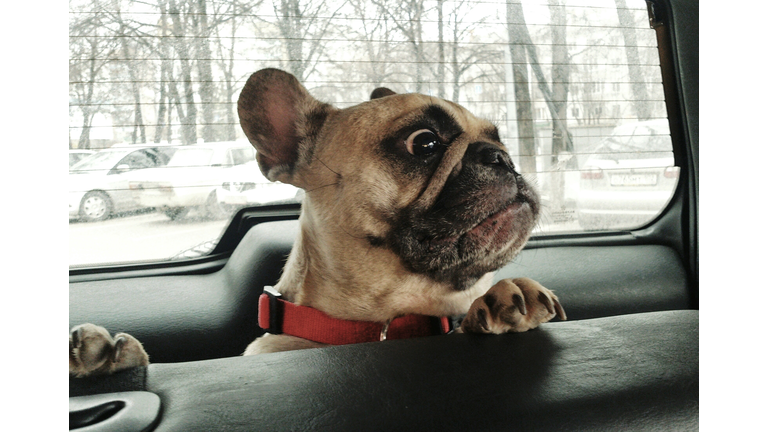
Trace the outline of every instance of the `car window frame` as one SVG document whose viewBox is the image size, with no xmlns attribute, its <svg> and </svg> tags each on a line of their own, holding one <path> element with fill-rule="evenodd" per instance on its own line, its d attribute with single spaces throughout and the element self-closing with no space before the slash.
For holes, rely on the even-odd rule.
<svg viewBox="0 0 768 432">
<path fill-rule="evenodd" d="M 697 152 L 697 141 L 691 141 L 687 125 L 683 125 L 684 115 L 681 96 L 679 58 L 676 53 L 679 49 L 674 38 L 674 23 L 668 12 L 668 0 L 649 0 L 649 8 L 654 7 L 654 18 L 649 21 L 656 32 L 667 112 L 675 163 L 680 169 L 680 180 L 667 205 L 657 216 L 641 226 L 635 228 L 590 232 L 538 233 L 529 240 L 526 248 L 539 248 L 574 245 L 600 246 L 615 244 L 661 244 L 672 245 L 688 263 L 692 273 L 697 273 L 696 248 L 692 249 L 683 241 L 696 232 L 696 203 L 687 201 L 691 195 L 691 187 L 698 184 L 694 168 L 698 159 L 691 160 L 691 154 Z M 247 230 L 260 220 L 299 218 L 300 203 L 254 208 L 244 208 L 234 215 L 215 248 L 206 256 L 173 262 L 156 262 L 85 266 L 70 270 L 70 275 L 81 278 L 91 272 L 95 275 L 104 272 L 125 272 L 168 269 L 173 274 L 186 274 L 185 263 L 194 272 L 199 272 L 201 267 L 214 272 L 232 251 Z M 698 290 L 698 280 L 696 276 L 696 286 Z M 684 219 L 681 225 L 680 218 Z"/>
</svg>

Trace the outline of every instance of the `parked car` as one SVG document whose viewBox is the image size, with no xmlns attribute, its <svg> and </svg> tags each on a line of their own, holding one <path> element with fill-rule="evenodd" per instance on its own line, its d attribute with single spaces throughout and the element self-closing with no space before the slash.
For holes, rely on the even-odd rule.
<svg viewBox="0 0 768 432">
<path fill-rule="evenodd" d="M 629 123 L 616 127 L 609 136 L 602 140 L 591 153 L 580 173 L 580 180 L 576 201 L 578 220 L 581 227 L 587 230 L 635 228 L 649 222 L 663 210 L 670 199 L 677 184 L 679 169 L 675 167 L 668 121 L 664 119 Z"/>
<path fill-rule="evenodd" d="M 69 152 L 69 166 L 70 168 L 80 161 L 96 152 L 92 150 L 88 150 L 70 149 Z"/>
<path fill-rule="evenodd" d="M 69 218 L 78 218 L 88 222 L 105 220 L 116 213 L 140 209 L 142 205 L 135 203 L 128 187 L 129 181 L 140 171 L 165 165 L 175 150 L 173 146 L 141 146 L 132 145 L 114 147 L 97 152 L 87 157 L 70 168 L 69 177 Z"/>
<path fill-rule="evenodd" d="M 218 189 L 228 178 L 229 172 L 235 167 L 255 160 L 255 150 L 247 141 L 196 144 L 179 148 L 166 166 L 142 172 L 141 179 L 137 178 L 130 182 L 129 187 L 138 205 L 145 207 L 155 207 L 172 219 L 183 218 L 192 208 L 201 208 L 212 218 L 223 218 L 230 212 L 220 204 L 216 194 Z"/>
<path fill-rule="evenodd" d="M 216 191 L 217 198 L 223 206 L 233 212 L 242 207 L 287 201 L 295 201 L 300 189 L 288 184 L 270 181 L 262 174 L 256 161 L 252 161 L 232 168 L 226 179 Z"/>
</svg>

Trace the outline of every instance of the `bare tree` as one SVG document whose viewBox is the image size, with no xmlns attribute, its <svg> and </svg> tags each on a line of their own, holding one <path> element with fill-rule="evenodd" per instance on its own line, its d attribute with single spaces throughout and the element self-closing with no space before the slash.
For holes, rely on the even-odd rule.
<svg viewBox="0 0 768 432">
<path fill-rule="evenodd" d="M 234 95 L 236 91 L 235 86 L 234 66 L 236 41 L 236 32 L 242 21 L 234 18 L 234 16 L 240 9 L 238 0 L 232 0 L 229 5 L 229 9 L 223 13 L 231 13 L 233 17 L 228 22 L 229 37 L 222 37 L 220 30 L 223 26 L 219 25 L 214 27 L 216 45 L 218 53 L 218 63 L 224 79 L 224 88 L 222 89 L 225 101 L 232 101 Z M 226 104 L 225 111 L 226 124 L 222 134 L 225 139 L 233 142 L 236 138 L 236 127 L 237 121 L 234 113 L 235 103 Z"/>
<path fill-rule="evenodd" d="M 171 34 L 169 29 L 167 8 L 165 0 L 158 0 L 158 7 L 160 10 L 160 24 L 159 35 L 157 43 L 157 50 L 161 60 L 160 73 L 158 110 L 157 111 L 154 141 L 156 143 L 161 142 L 163 131 L 166 131 L 166 137 L 168 144 L 172 141 L 171 118 L 172 108 L 171 110 L 170 84 L 173 66 L 170 55 L 170 47 L 167 41 Z M 180 113 L 179 118 L 183 118 L 183 114 Z"/>
<path fill-rule="evenodd" d="M 552 76 L 553 82 L 550 86 L 539 60 L 536 46 L 532 40 L 525 21 L 522 4 L 507 0 L 507 10 L 510 33 L 510 43 L 517 42 L 516 50 L 520 50 L 519 46 L 523 46 L 527 54 L 527 62 L 530 66 L 538 84 L 538 88 L 544 99 L 553 122 L 553 163 L 559 163 L 558 158 L 561 153 L 566 151 L 573 152 L 573 145 L 571 135 L 568 131 L 566 119 L 567 112 L 568 86 L 570 71 L 570 58 L 567 51 L 567 45 L 565 29 L 566 21 L 565 9 L 560 0 L 549 0 L 550 15 L 552 20 L 552 41 L 553 47 Z M 525 56 L 512 50 L 513 71 L 515 70 L 516 84 L 515 89 L 519 112 L 521 108 L 519 96 L 523 98 L 522 102 L 524 110 L 530 99 L 527 89 L 527 72 L 524 76 L 526 85 L 526 89 L 518 89 L 517 80 L 518 75 L 523 76 L 519 62 L 526 63 Z M 533 131 L 532 122 L 529 126 L 525 118 L 521 120 L 518 115 L 518 131 L 521 141 L 521 156 L 533 154 L 523 152 L 523 145 L 527 152 L 532 150 L 533 143 L 528 142 L 522 143 L 523 138 L 527 139 L 527 130 Z M 568 159 L 567 163 L 571 165 L 576 162 Z"/>
<path fill-rule="evenodd" d="M 624 0 L 615 0 L 620 27 L 621 32 L 623 36 L 630 82 L 633 95 L 632 101 L 632 105 L 637 115 L 638 120 L 647 120 L 651 118 L 651 109 L 648 103 L 648 95 L 643 74 L 640 65 L 640 58 L 638 50 L 637 38 L 635 32 L 635 21 Z"/>
<path fill-rule="evenodd" d="M 69 70 L 70 78 L 70 93 L 75 105 L 80 109 L 83 118 L 77 147 L 83 149 L 91 148 L 90 132 L 94 116 L 100 112 L 104 112 L 105 106 L 96 102 L 101 100 L 104 95 L 100 93 L 96 85 L 106 66 L 114 61 L 113 56 L 117 52 L 119 45 L 115 38 L 108 36 L 106 29 L 107 17 L 98 2 L 94 0 L 88 6 L 88 13 L 76 13 L 72 15 L 74 19 L 70 22 L 70 65 Z"/>
<path fill-rule="evenodd" d="M 288 69 L 301 81 L 305 81 L 315 70 L 325 48 L 324 36 L 328 33 L 332 23 L 346 3 L 343 3 L 332 12 L 328 12 L 325 0 L 318 1 L 286 0 L 273 0 L 273 7 L 276 17 L 276 24 L 282 37 L 281 41 L 288 56 Z"/>
<path fill-rule="evenodd" d="M 536 173 L 535 146 L 535 133 L 533 121 L 533 113 L 529 83 L 526 50 L 525 44 L 530 43 L 530 37 L 527 33 L 527 29 L 521 3 L 516 3 L 511 0 L 507 0 L 506 6 L 509 48 L 511 56 L 514 86 L 520 165 L 520 170 L 524 173 Z"/>
<path fill-rule="evenodd" d="M 549 0 L 549 7 L 551 19 L 552 47 L 552 86 L 551 103 L 552 117 L 558 121 L 553 121 L 552 142 L 553 164 L 557 163 L 557 159 L 560 154 L 567 151 L 572 153 L 573 147 L 567 127 L 567 105 L 569 93 L 570 71 L 570 58 L 568 52 L 566 33 L 566 17 L 565 8 L 561 0 Z"/>
<path fill-rule="evenodd" d="M 177 54 L 181 70 L 181 80 L 184 88 L 183 99 L 186 105 L 186 112 L 183 118 L 181 118 L 181 126 L 182 140 L 184 144 L 193 144 L 197 142 L 197 109 L 194 97 L 194 91 L 192 79 L 192 68 L 188 38 L 185 37 L 187 33 L 187 23 L 182 18 L 192 12 L 187 4 L 181 3 L 181 5 L 175 0 L 169 0 L 168 7 L 168 12 L 172 22 L 171 31 L 173 38 L 172 46 Z"/>
<path fill-rule="evenodd" d="M 424 4 L 426 0 L 410 0 L 389 2 L 388 0 L 372 0 L 378 6 L 381 14 L 389 17 L 394 26 L 406 39 L 411 49 L 413 57 L 413 61 L 415 69 L 414 78 L 416 86 L 416 92 L 422 92 L 425 80 L 424 67 L 425 60 L 424 51 L 425 50 L 422 32 L 422 21 L 426 12 Z"/>
<path fill-rule="evenodd" d="M 124 64 L 129 76 L 129 82 L 134 103 L 133 129 L 131 137 L 134 144 L 138 142 L 146 143 L 146 129 L 143 120 L 141 98 L 141 94 L 135 68 L 136 64 L 133 60 L 139 47 L 135 46 L 131 47 L 129 45 L 132 34 L 131 30 L 122 18 L 120 0 L 115 0 L 115 6 L 114 19 L 119 26 L 117 36 L 120 42 L 122 56 L 124 60 Z"/>
<path fill-rule="evenodd" d="M 467 40 L 474 31 L 485 22 L 487 17 L 476 19 L 466 22 L 465 18 L 470 14 L 468 9 L 473 6 L 465 0 L 460 0 L 454 4 L 453 8 L 449 13 L 448 25 L 451 32 L 451 39 L 448 43 L 450 54 L 449 64 L 450 68 L 452 89 L 451 100 L 458 103 L 462 85 L 475 80 L 483 78 L 483 74 L 475 76 L 470 79 L 465 79 L 465 74 L 477 65 L 486 63 L 491 64 L 498 60 L 500 52 L 492 46 L 476 44 L 468 48 L 462 48 L 463 42 Z"/>
<path fill-rule="evenodd" d="M 363 47 L 363 56 L 368 60 L 362 63 L 364 78 L 372 84 L 371 89 L 387 84 L 394 73 L 391 62 L 387 61 L 391 58 L 394 48 L 394 43 L 390 26 L 390 17 L 380 14 L 378 7 L 369 8 L 370 3 L 366 0 L 350 0 L 349 2 L 353 9 L 355 18 L 359 20 L 360 27 L 354 26 L 349 30 L 361 40 Z"/>
<path fill-rule="evenodd" d="M 215 125 L 214 104 L 215 90 L 213 82 L 212 63 L 212 53 L 210 47 L 211 30 L 208 20 L 208 10 L 206 0 L 191 0 L 190 5 L 190 17 L 194 47 L 198 77 L 198 94 L 202 111 L 202 139 L 206 142 L 219 141 L 216 131 Z"/>
<path fill-rule="evenodd" d="M 573 144 L 570 133 L 567 127 L 567 106 L 569 94 L 570 70 L 570 58 L 568 52 L 566 32 L 566 13 L 562 0 L 549 0 L 549 8 L 551 20 L 552 48 L 552 88 L 550 108 L 552 116 L 552 148 L 551 165 L 553 169 L 551 186 L 552 206 L 556 211 L 563 209 L 565 198 L 565 176 L 563 170 L 567 168 L 577 168 Z"/>
</svg>

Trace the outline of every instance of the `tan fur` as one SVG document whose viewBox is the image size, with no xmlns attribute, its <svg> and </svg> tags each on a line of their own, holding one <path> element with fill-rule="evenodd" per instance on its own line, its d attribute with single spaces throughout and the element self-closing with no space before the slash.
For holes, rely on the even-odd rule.
<svg viewBox="0 0 768 432">
<path fill-rule="evenodd" d="M 290 74 L 272 69 L 258 71 L 248 80 L 237 104 L 244 132 L 256 149 L 261 170 L 270 179 L 289 183 L 306 190 L 299 223 L 300 231 L 276 288 L 288 302 L 313 307 L 335 318 L 383 323 L 406 314 L 449 316 L 468 313 L 460 332 L 493 333 L 528 330 L 557 316 L 566 319 L 556 295 L 531 279 L 504 280 L 491 287 L 493 276 L 487 269 L 496 269 L 514 256 L 524 246 L 537 216 L 538 197 L 515 172 L 494 126 L 454 103 L 419 94 L 396 94 L 386 89 L 377 89 L 372 100 L 341 110 L 315 100 Z M 405 143 L 392 135 L 424 123 L 423 116 L 441 117 L 434 133 L 453 135 L 439 138 L 444 147 L 439 159 L 430 159 L 430 171 L 394 172 L 393 167 L 403 166 Z M 459 252 L 458 239 L 447 255 L 421 254 L 420 248 L 442 247 L 440 242 L 454 238 L 464 239 L 475 273 L 467 277 L 453 273 L 435 274 L 432 269 L 418 270 L 414 265 L 432 265 L 430 260 L 445 260 L 444 268 L 450 269 Z M 435 223 L 429 217 L 441 215 L 438 200 L 449 183 L 456 189 L 462 180 L 489 186 L 451 204 L 461 222 L 456 224 Z M 265 335 L 247 346 L 244 355 L 319 347 L 323 345 L 286 335 Z M 400 217 L 441 226 L 426 240 L 413 236 Z M 493 200 L 477 218 L 472 201 Z M 494 188 L 515 187 L 509 197 L 493 193 Z M 107 332 L 88 330 L 99 334 L 100 343 L 112 343 Z M 93 364 L 96 373 L 111 372 L 114 367 Z M 511 199 L 525 195 L 522 207 L 512 207 Z M 77 374 L 84 374 L 82 365 L 76 365 Z M 396 152 L 388 148 L 389 139 L 396 147 Z M 426 114 L 429 109 L 439 110 L 440 114 Z M 515 214 L 495 219 L 495 214 Z M 491 245 L 496 249 L 487 252 L 484 245 Z M 441 203 L 450 202 L 451 197 L 443 197 Z"/>
<path fill-rule="evenodd" d="M 145 366 L 149 364 L 148 356 L 140 342 L 132 336 L 125 333 L 119 333 L 113 338 L 105 328 L 87 323 L 75 327 L 70 331 L 69 346 L 69 372 L 71 376 L 80 377 L 108 374 L 118 371 L 139 366 Z"/>
</svg>

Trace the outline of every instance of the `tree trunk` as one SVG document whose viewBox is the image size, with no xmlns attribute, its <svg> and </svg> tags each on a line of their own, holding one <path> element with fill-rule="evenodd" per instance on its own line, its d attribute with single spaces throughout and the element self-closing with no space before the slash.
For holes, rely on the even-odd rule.
<svg viewBox="0 0 768 432">
<path fill-rule="evenodd" d="M 166 81 L 167 79 L 165 67 L 161 64 L 161 70 L 160 91 L 156 125 L 155 128 L 154 142 L 159 143 L 162 139 L 162 132 L 166 126 L 165 122 L 167 106 L 166 104 L 168 97 L 166 91 Z"/>
<path fill-rule="evenodd" d="M 229 52 L 229 61 L 226 67 L 224 76 L 225 76 L 226 83 L 227 101 L 230 101 L 235 93 L 234 84 L 234 68 L 235 46 L 235 37 L 237 26 L 236 27 L 237 20 L 232 19 L 231 32 L 231 42 Z M 236 104 L 228 104 L 226 110 L 227 123 L 226 132 L 226 139 L 233 142 L 236 138 L 236 124 L 239 124 L 236 119 L 234 112 Z M 235 3 L 233 0 L 233 13 L 235 9 Z"/>
<path fill-rule="evenodd" d="M 552 143 L 553 159 L 553 164 L 557 162 L 557 156 L 566 151 L 573 152 L 572 143 L 568 138 L 567 119 L 567 103 L 569 91 L 569 83 L 570 69 L 566 35 L 566 23 L 565 8 L 559 0 L 550 0 L 550 11 L 552 27 L 552 42 L 553 46 L 552 61 L 552 104 L 553 118 L 560 121 L 553 121 L 553 139 Z"/>
<path fill-rule="evenodd" d="M 438 98 L 445 99 L 445 53 L 444 44 L 443 25 L 444 27 L 443 18 L 443 12 L 444 0 L 437 0 L 438 16 L 438 75 Z"/>
<path fill-rule="evenodd" d="M 91 104 L 93 99 L 94 85 L 96 79 L 97 71 L 96 64 L 95 66 L 97 48 L 95 39 L 91 39 L 90 41 L 91 54 L 90 59 L 88 62 L 89 77 L 88 78 L 87 89 L 85 93 L 85 99 L 81 105 L 81 109 L 83 116 L 82 128 L 78 143 L 78 148 L 83 149 L 91 149 L 90 136 L 90 130 L 95 111 L 96 110 L 91 109 Z"/>
<path fill-rule="evenodd" d="M 166 114 L 171 112 L 170 102 L 170 98 L 167 91 L 169 81 L 172 73 L 170 61 L 170 56 L 167 38 L 169 34 L 167 20 L 167 14 L 164 2 L 159 0 L 158 5 L 161 12 L 161 36 L 159 39 L 159 50 L 161 54 L 161 62 L 160 93 L 154 142 L 159 143 L 162 139 L 163 130 L 167 128 L 169 130 L 168 137 L 169 135 L 168 143 L 170 143 L 170 116 Z"/>
<path fill-rule="evenodd" d="M 141 100 L 140 91 L 134 69 L 128 59 L 132 58 L 128 45 L 128 41 L 124 23 L 120 17 L 120 12 L 118 9 L 117 14 L 120 21 L 120 28 L 119 32 L 121 45 L 123 56 L 126 60 L 126 67 L 129 73 L 129 79 L 131 82 L 131 89 L 134 101 L 134 128 L 132 134 L 132 143 L 136 144 L 138 139 L 142 143 L 146 143 L 146 132 L 141 109 Z M 137 131 L 139 136 L 137 138 Z"/>
<path fill-rule="evenodd" d="M 171 16 L 173 25 L 173 35 L 176 36 L 174 43 L 174 48 L 178 55 L 181 67 L 181 80 L 184 86 L 184 100 L 187 106 L 185 118 L 180 117 L 182 138 L 183 143 L 188 145 L 197 143 L 197 133 L 196 129 L 197 119 L 197 110 L 194 99 L 194 92 L 192 84 L 191 69 L 189 61 L 189 51 L 180 19 L 180 13 L 175 0 L 169 0 L 169 12 Z"/>
<path fill-rule="evenodd" d="M 640 62 L 636 36 L 634 27 L 635 23 L 631 13 L 627 8 L 625 0 L 615 0 L 620 27 L 623 36 L 627 60 L 627 64 L 633 97 L 633 101 L 632 105 L 636 113 L 638 120 L 643 121 L 651 118 L 651 111 L 648 102 L 648 96 L 643 73 L 640 67 Z"/>
<path fill-rule="evenodd" d="M 416 92 L 421 93 L 423 90 L 424 79 L 423 74 L 424 51 L 422 37 L 422 26 L 421 19 L 423 12 L 423 2 L 419 1 L 416 5 L 415 17 L 414 22 L 415 27 L 412 42 L 414 47 L 416 66 Z"/>
<path fill-rule="evenodd" d="M 529 87 L 529 82 L 524 38 L 521 29 L 525 27 L 525 23 L 521 4 L 507 1 L 508 42 L 511 56 L 514 81 L 516 112 L 518 135 L 519 157 L 519 168 L 522 173 L 536 173 L 535 146 L 535 136 L 531 98 Z"/>
<path fill-rule="evenodd" d="M 198 19 L 197 44 L 197 61 L 199 81 L 199 95 L 202 108 L 203 121 L 202 128 L 202 137 L 205 142 L 211 142 L 218 141 L 215 125 L 214 104 L 214 90 L 211 63 L 212 55 L 209 43 L 210 32 L 208 26 L 208 21 L 206 5 L 206 0 L 197 0 L 197 15 Z"/>
<path fill-rule="evenodd" d="M 552 39 L 552 119 L 552 155 L 551 159 L 552 173 L 551 185 L 552 207 L 554 211 L 564 211 L 565 195 L 565 168 L 575 168 L 575 158 L 573 154 L 573 146 L 567 126 L 567 102 L 568 98 L 570 69 L 566 35 L 566 21 L 565 8 L 560 0 L 549 0 L 549 7 L 551 19 Z M 568 160 L 561 160 L 564 153 L 569 153 Z"/>
<path fill-rule="evenodd" d="M 454 23 L 452 28 L 453 32 L 453 39 L 451 45 L 451 63 L 453 75 L 452 84 L 453 84 L 452 93 L 452 101 L 458 104 L 460 93 L 460 71 L 461 67 L 458 60 L 458 35 L 459 29 L 458 18 L 458 14 L 454 13 L 453 16 Z"/>
<path fill-rule="evenodd" d="M 81 107 L 83 115 L 83 119 L 82 128 L 78 143 L 78 149 L 91 149 L 90 140 L 90 133 L 91 123 L 94 115 L 91 110 L 85 107 Z"/>
<path fill-rule="evenodd" d="M 280 10 L 274 9 L 278 17 L 278 26 L 284 41 L 289 63 L 288 67 L 291 73 L 301 82 L 305 81 L 306 66 L 303 53 L 304 51 L 302 29 L 302 25 L 303 14 L 298 0 L 281 0 L 280 5 Z"/>
<path fill-rule="evenodd" d="M 168 86 L 169 98 L 169 104 L 171 107 L 175 104 L 177 111 L 177 115 L 179 119 L 183 122 L 186 117 L 178 90 L 176 84 L 175 80 L 171 80 L 167 82 Z M 186 141 L 187 137 L 185 134 L 185 129 L 184 125 L 181 126 L 182 138 L 182 142 L 185 144 L 190 144 Z M 172 107 L 169 111 L 169 127 L 171 123 L 170 118 Z"/>
</svg>

